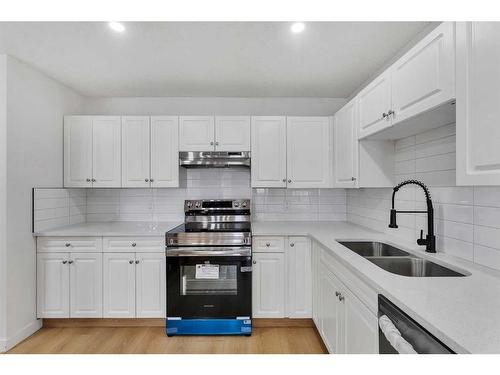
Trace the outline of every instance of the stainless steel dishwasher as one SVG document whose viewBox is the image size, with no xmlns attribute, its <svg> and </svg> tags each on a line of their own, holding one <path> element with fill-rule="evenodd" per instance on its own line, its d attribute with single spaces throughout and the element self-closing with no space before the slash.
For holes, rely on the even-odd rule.
<svg viewBox="0 0 500 375">
<path fill-rule="evenodd" d="M 379 294 L 378 300 L 379 336 L 379 354 L 455 354 L 452 350 L 434 336 L 385 297 Z"/>
</svg>

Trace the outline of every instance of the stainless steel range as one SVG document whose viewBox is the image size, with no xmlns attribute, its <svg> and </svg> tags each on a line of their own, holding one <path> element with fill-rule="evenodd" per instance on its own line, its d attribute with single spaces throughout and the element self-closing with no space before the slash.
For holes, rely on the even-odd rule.
<svg viewBox="0 0 500 375">
<path fill-rule="evenodd" d="M 250 200 L 240 199 L 238 200 L 186 200 L 184 205 L 185 223 L 166 233 L 167 287 L 167 335 L 228 334 L 250 335 L 252 331 L 251 313 L 252 309 L 251 300 L 252 269 Z"/>
</svg>

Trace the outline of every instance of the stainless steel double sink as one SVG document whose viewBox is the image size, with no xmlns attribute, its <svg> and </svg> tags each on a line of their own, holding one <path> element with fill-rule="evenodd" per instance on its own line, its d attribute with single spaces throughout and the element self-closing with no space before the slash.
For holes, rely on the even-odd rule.
<svg viewBox="0 0 500 375">
<path fill-rule="evenodd" d="M 386 271 L 396 274 L 409 277 L 461 277 L 466 275 L 435 263 L 429 260 L 424 259 L 385 243 L 368 241 L 338 241 L 338 242 Z"/>
</svg>

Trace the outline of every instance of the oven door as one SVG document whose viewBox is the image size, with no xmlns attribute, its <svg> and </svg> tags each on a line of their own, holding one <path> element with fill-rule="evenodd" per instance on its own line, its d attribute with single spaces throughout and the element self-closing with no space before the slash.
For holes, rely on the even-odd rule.
<svg viewBox="0 0 500 375">
<path fill-rule="evenodd" d="M 251 304 L 252 298 L 251 292 L 252 278 L 251 247 L 221 248 L 210 247 L 188 248 L 167 248 L 167 318 L 173 318 L 177 317 L 185 319 L 222 318 L 251 317 L 252 308 Z"/>
</svg>

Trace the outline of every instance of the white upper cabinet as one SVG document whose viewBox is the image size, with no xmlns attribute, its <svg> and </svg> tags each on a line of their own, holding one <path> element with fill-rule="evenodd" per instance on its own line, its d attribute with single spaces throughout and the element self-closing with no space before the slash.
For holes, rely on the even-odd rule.
<svg viewBox="0 0 500 375">
<path fill-rule="evenodd" d="M 456 152 L 457 160 L 457 185 L 500 185 L 500 127 L 499 123 L 500 115 L 500 22 L 459 22 L 457 26 L 457 38 L 456 42 L 457 54 L 457 89 L 456 101 L 457 107 L 456 130 L 457 146 Z"/>
<path fill-rule="evenodd" d="M 121 122 L 119 116 L 66 116 L 64 120 L 64 187 L 121 187 Z"/>
<path fill-rule="evenodd" d="M 121 187 L 121 121 L 119 116 L 94 116 L 92 121 L 93 147 L 93 161 L 92 166 L 93 174 L 92 187 Z"/>
<path fill-rule="evenodd" d="M 415 46 L 395 63 L 392 68 L 392 104 L 391 108 L 394 112 L 392 122 L 394 124 L 431 109 L 455 97 L 455 49 L 454 26 L 453 22 L 444 22 L 426 36 Z"/>
<path fill-rule="evenodd" d="M 365 137 L 391 126 L 392 122 L 389 112 L 391 109 L 391 71 L 389 70 L 379 76 L 360 92 L 357 97 L 359 102 L 359 138 Z"/>
<path fill-rule="evenodd" d="M 150 187 L 150 118 L 147 116 L 128 116 L 122 118 L 122 187 Z"/>
<path fill-rule="evenodd" d="M 68 262 L 70 269 L 70 317 L 75 318 L 102 318 L 102 254 L 98 253 L 71 253 Z"/>
<path fill-rule="evenodd" d="M 347 104 L 335 114 L 334 119 L 334 187 L 345 188 L 353 188 L 357 187 L 358 177 L 358 137 L 357 133 L 358 129 L 358 108 L 357 97 Z"/>
<path fill-rule="evenodd" d="M 180 116 L 179 121 L 179 151 L 214 151 L 215 143 L 214 136 L 215 138 L 215 133 L 214 116 Z"/>
<path fill-rule="evenodd" d="M 327 117 L 287 117 L 287 187 L 292 188 L 326 188 L 330 187 L 331 181 L 331 165 L 332 155 L 331 150 L 332 140 L 330 119 Z"/>
<path fill-rule="evenodd" d="M 152 187 L 179 187 L 179 163 L 178 159 L 179 145 L 179 120 L 177 116 L 153 116 L 151 119 L 151 170 L 150 181 Z"/>
<path fill-rule="evenodd" d="M 136 318 L 165 318 L 166 314 L 166 265 L 164 253 L 136 253 Z"/>
<path fill-rule="evenodd" d="M 215 151 L 250 151 L 250 116 L 217 116 L 215 119 Z"/>
<path fill-rule="evenodd" d="M 92 117 L 88 116 L 66 116 L 64 119 L 64 187 L 92 187 Z"/>
<path fill-rule="evenodd" d="M 365 87 L 357 96 L 359 103 L 359 139 L 376 135 L 381 139 L 397 139 L 416 134 L 434 127 L 438 127 L 453 122 L 454 118 L 454 108 L 444 105 L 452 100 L 455 96 L 455 26 L 453 22 L 443 22 L 408 51 L 385 71 Z M 420 121 L 404 121 L 425 115 Z M 398 128 L 394 125 L 402 123 Z"/>
<path fill-rule="evenodd" d="M 286 117 L 280 116 L 258 116 L 252 117 L 251 124 L 251 135 L 252 139 L 251 144 L 252 157 L 251 162 L 251 181 L 252 187 L 286 187 Z"/>
</svg>

